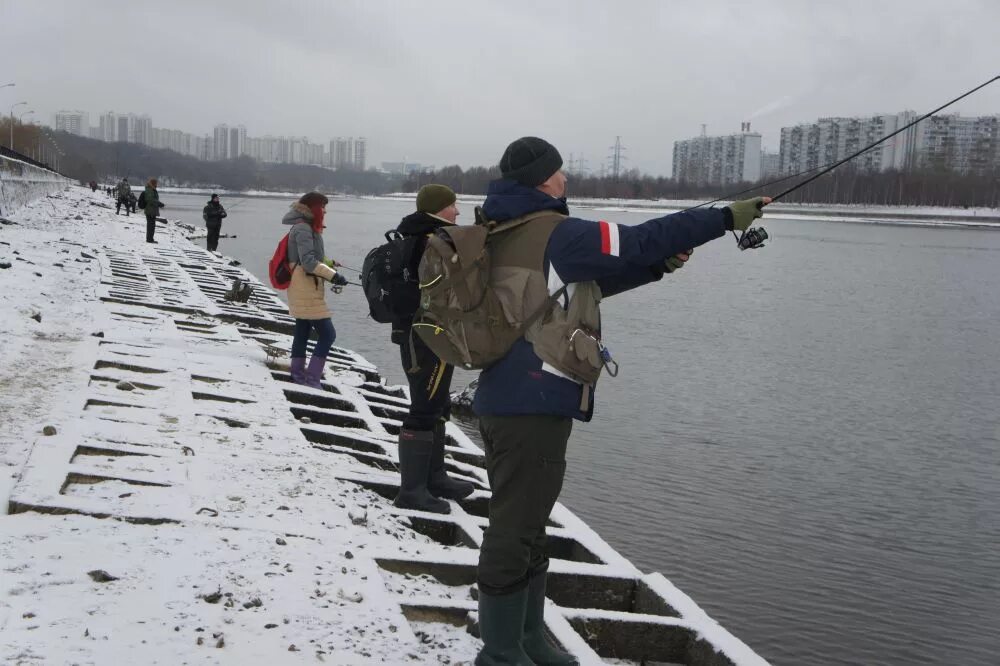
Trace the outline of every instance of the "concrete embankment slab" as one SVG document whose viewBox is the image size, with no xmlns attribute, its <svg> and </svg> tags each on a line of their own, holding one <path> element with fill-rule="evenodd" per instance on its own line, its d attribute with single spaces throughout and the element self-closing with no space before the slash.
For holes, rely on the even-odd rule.
<svg viewBox="0 0 1000 666">
<path fill-rule="evenodd" d="M 482 451 L 458 429 L 448 424 L 448 472 L 473 482 L 478 490 L 444 516 L 397 509 L 391 504 L 399 486 L 397 436 L 407 403 L 406 389 L 385 385 L 374 366 L 347 349 L 334 348 L 321 390 L 291 384 L 287 371 L 291 323 L 279 298 L 231 261 L 190 245 L 179 224 L 161 223 L 155 245 L 143 243 L 144 219 L 116 217 L 101 196 L 73 189 L 25 208 L 9 231 L 0 232 L 0 259 L 16 250 L 42 274 L 31 282 L 32 265 L 0 273 L 0 301 L 14 322 L 2 347 L 4 415 L 0 457 L 11 480 L 7 501 L 11 514 L 0 518 L 0 559 L 5 564 L 0 603 L 0 661 L 7 663 L 472 663 L 480 644 L 476 636 L 475 568 L 490 498 Z M 644 575 L 561 504 L 550 516 L 548 629 L 584 663 L 764 664 L 762 660 L 660 575 Z M 254 286 L 249 303 L 229 302 L 224 294 L 237 278 Z"/>
</svg>

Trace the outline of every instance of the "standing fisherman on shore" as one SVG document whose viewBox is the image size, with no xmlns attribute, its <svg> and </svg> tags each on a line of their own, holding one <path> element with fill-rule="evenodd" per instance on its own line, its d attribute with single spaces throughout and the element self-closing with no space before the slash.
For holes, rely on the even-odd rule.
<svg viewBox="0 0 1000 666">
<path fill-rule="evenodd" d="M 291 226 L 288 237 L 288 263 L 292 270 L 288 294 L 289 315 L 295 318 L 295 322 L 291 354 L 290 372 L 293 382 L 315 388 L 322 388 L 321 380 L 328 353 L 337 336 L 325 300 L 326 282 L 342 287 L 348 281 L 334 269 L 338 262 L 326 257 L 323 236 L 328 198 L 320 192 L 309 192 L 301 197 L 283 217 L 282 224 Z M 311 358 L 306 366 L 307 343 L 313 328 L 317 334 L 317 341 Z"/>
<path fill-rule="evenodd" d="M 727 230 L 746 230 L 770 199 L 762 197 L 733 203 L 722 209 L 707 208 L 680 212 L 633 226 L 570 217 L 565 197 L 567 179 L 561 170 L 562 159 L 556 148 L 541 138 L 524 137 L 509 144 L 500 161 L 501 179 L 491 182 L 482 212 L 499 227 L 533 213 L 548 212 L 504 233 L 503 249 L 493 251 L 494 268 L 517 255 L 522 259 L 544 246 L 536 269 L 546 281 L 528 282 L 524 294 L 513 305 L 526 317 L 524 302 L 543 302 L 565 290 L 536 325 L 532 325 L 503 358 L 481 373 L 473 407 L 478 416 L 492 492 L 489 509 L 489 523 L 482 542 L 478 572 L 480 630 L 484 645 L 476 660 L 477 665 L 577 664 L 577 660 L 548 641 L 544 631 L 544 610 L 547 568 L 545 524 L 563 486 L 566 448 L 574 420 L 589 421 L 593 413 L 593 389 L 603 366 L 612 362 L 601 339 L 600 300 L 652 282 L 683 266 L 694 247 L 723 236 Z"/>
<path fill-rule="evenodd" d="M 227 217 L 227 212 L 221 204 L 218 194 L 212 193 L 210 200 L 203 210 L 203 218 L 206 224 L 207 232 L 207 250 L 214 253 L 217 249 L 221 228 L 223 218 Z"/>
<path fill-rule="evenodd" d="M 141 196 L 142 200 L 141 203 L 144 210 L 146 221 L 146 243 L 157 243 L 154 239 L 156 224 L 156 219 L 161 208 L 166 206 L 160 202 L 157 188 L 158 184 L 158 178 L 151 178 L 147 183 L 146 187 Z"/>
<path fill-rule="evenodd" d="M 401 361 L 410 389 L 410 405 L 399 434 L 400 490 L 394 502 L 397 507 L 449 514 L 450 506 L 444 499 L 463 499 L 474 491 L 473 483 L 452 478 L 447 474 L 444 461 L 445 427 L 450 417 L 450 388 L 454 367 L 436 357 L 419 336 L 412 333 L 411 326 L 419 298 L 417 271 L 429 235 L 439 228 L 456 224 L 458 213 L 456 193 L 446 185 L 428 184 L 419 189 L 416 199 L 416 212 L 403 218 L 396 229 L 405 239 L 404 245 L 409 251 L 408 275 L 413 276 L 412 291 L 397 300 L 412 303 L 413 308 L 399 313 L 392 325 L 391 341 L 400 346 Z"/>
<path fill-rule="evenodd" d="M 130 208 L 128 202 L 128 198 L 131 193 L 131 187 L 128 182 L 127 178 L 123 178 L 116 187 L 116 214 L 120 214 L 120 210 L 123 204 L 126 206 L 126 216 L 129 216 Z"/>
</svg>

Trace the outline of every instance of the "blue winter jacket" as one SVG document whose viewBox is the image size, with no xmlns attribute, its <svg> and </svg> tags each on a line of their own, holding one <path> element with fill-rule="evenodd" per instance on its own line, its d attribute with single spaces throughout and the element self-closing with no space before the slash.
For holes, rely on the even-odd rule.
<svg viewBox="0 0 1000 666">
<path fill-rule="evenodd" d="M 549 239 L 545 254 L 544 269 L 550 293 L 576 282 L 596 281 L 605 298 L 659 279 L 663 274 L 662 264 L 668 258 L 722 236 L 725 232 L 725 215 L 722 209 L 698 209 L 669 215 L 634 226 L 568 217 L 556 227 Z M 541 414 L 570 417 L 589 422 L 593 412 L 593 398 L 587 411 L 581 411 L 582 386 L 541 362 L 530 343 L 521 337 L 501 360 L 481 373 L 473 407 L 476 415 L 512 415 Z M 504 221 L 542 210 L 552 210 L 568 215 L 567 202 L 509 180 L 502 179 L 491 182 L 483 209 L 486 216 L 493 221 Z"/>
</svg>

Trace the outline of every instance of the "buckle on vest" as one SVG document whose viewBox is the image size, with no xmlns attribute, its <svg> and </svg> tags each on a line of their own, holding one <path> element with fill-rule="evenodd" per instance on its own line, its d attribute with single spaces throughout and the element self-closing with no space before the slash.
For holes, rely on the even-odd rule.
<svg viewBox="0 0 1000 666">
<path fill-rule="evenodd" d="M 612 356 L 609 349 L 604 345 L 601 339 L 580 328 L 576 328 L 570 336 L 568 341 L 570 349 L 573 349 L 575 337 L 580 334 L 593 340 L 597 345 L 602 363 L 605 369 L 611 377 L 617 377 L 619 370 L 619 366 Z"/>
<path fill-rule="evenodd" d="M 597 342 L 601 358 L 605 368 L 611 377 L 616 377 L 618 373 L 619 369 L 617 362 L 613 359 L 609 349 L 599 340 Z"/>
</svg>

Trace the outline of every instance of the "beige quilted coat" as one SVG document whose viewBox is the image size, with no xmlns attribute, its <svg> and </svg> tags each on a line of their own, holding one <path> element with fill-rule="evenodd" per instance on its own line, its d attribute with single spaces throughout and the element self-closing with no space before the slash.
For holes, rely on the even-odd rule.
<svg viewBox="0 0 1000 666">
<path fill-rule="evenodd" d="M 283 224 L 292 226 L 289 235 L 288 252 L 289 264 L 293 268 L 291 283 L 287 292 L 290 317 L 312 320 L 329 318 L 331 314 L 325 302 L 325 298 L 329 282 L 335 275 L 335 271 L 323 263 L 325 259 L 323 239 L 320 233 L 313 231 L 311 224 L 313 216 L 307 207 L 297 202 L 283 218 Z"/>
</svg>

